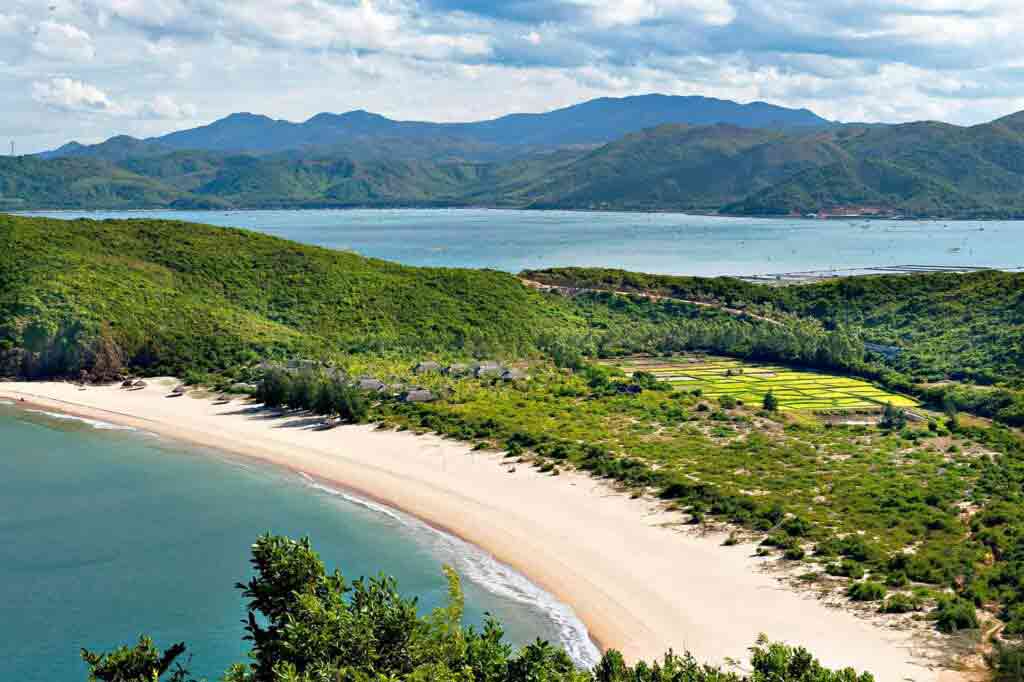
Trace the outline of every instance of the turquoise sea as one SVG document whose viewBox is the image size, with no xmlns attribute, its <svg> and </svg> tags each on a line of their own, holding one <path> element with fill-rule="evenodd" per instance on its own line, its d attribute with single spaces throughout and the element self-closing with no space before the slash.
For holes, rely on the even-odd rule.
<svg viewBox="0 0 1024 682">
<path fill-rule="evenodd" d="M 193 656 L 193 670 L 213 682 L 230 663 L 244 661 L 242 635 L 243 602 L 233 585 L 249 576 L 249 545 L 263 532 L 310 536 L 329 567 L 338 567 L 349 579 L 383 572 L 396 577 L 404 593 L 420 596 L 423 610 L 438 606 L 446 594 L 441 565 L 452 564 L 464 578 L 468 623 L 482 623 L 485 611 L 495 614 L 506 626 L 509 640 L 521 644 L 538 636 L 565 644 L 579 661 L 591 662 L 597 654 L 583 626 L 567 607 L 479 550 L 400 513 L 316 485 L 293 474 L 266 468 L 216 453 L 195 451 L 142 432 L 118 429 L 112 425 L 26 411 L 7 403 L 0 408 L 0 680 L 24 682 L 83 682 L 86 670 L 79 658 L 79 647 L 106 649 L 148 632 L 163 646 L 186 640 Z"/>
<path fill-rule="evenodd" d="M 64 218 L 144 217 L 177 219 L 250 229 L 301 242 L 334 248 L 413 265 L 490 268 L 514 272 L 529 268 L 564 266 L 602 266 L 657 273 L 704 275 L 744 275 L 889 265 L 938 265 L 1024 268 L 1024 222 L 813 220 L 710 217 L 671 213 L 638 213 L 448 209 L 344 210 L 73 212 L 35 213 Z"/>
</svg>

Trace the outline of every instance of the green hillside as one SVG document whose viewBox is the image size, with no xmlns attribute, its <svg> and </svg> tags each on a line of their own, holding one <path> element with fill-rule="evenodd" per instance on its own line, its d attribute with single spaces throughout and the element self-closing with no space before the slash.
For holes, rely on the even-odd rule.
<svg viewBox="0 0 1024 682">
<path fill-rule="evenodd" d="M 776 287 L 752 284 L 731 278 L 708 278 L 652 275 L 600 268 L 564 268 L 522 273 L 528 279 L 559 286 L 656 294 L 680 299 L 715 303 L 777 319 L 793 328 L 797 320 L 813 321 L 827 329 L 841 329 L 865 342 L 898 348 L 898 355 L 887 357 L 869 353 L 864 361 L 849 362 L 844 368 L 878 379 L 895 389 L 916 391 L 935 404 L 955 407 L 1014 425 L 1024 424 L 1024 273 L 985 271 L 966 274 L 940 273 L 843 278 L 800 286 Z"/>
<path fill-rule="evenodd" d="M 66 221 L 0 216 L 0 343 L 4 370 L 29 374 L 72 373 L 88 361 L 87 354 L 105 324 L 132 364 L 157 370 L 219 369 L 265 356 L 316 355 L 371 350 L 379 351 L 529 354 L 539 335 L 552 329 L 581 329 L 585 322 L 567 302 L 526 289 L 511 275 L 487 271 L 414 268 L 303 245 L 245 231 L 166 221 Z"/>
</svg>

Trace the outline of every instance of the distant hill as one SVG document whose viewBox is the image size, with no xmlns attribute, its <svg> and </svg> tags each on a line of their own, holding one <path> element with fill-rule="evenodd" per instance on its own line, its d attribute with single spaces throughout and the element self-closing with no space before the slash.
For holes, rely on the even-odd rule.
<svg viewBox="0 0 1024 682">
<path fill-rule="evenodd" d="M 934 122 L 863 126 L 756 127 L 725 123 L 706 125 L 670 123 L 635 131 L 599 145 L 585 143 L 626 123 L 607 113 L 638 105 L 624 100 L 597 100 L 546 115 L 563 118 L 562 138 L 579 143 L 555 148 L 544 147 L 546 131 L 537 118 L 508 117 L 484 124 L 401 124 L 370 115 L 319 116 L 303 125 L 244 116 L 147 142 L 119 137 L 95 147 L 70 147 L 62 158 L 0 157 L 0 209 L 198 207 L 266 208 L 376 206 L 490 206 L 532 208 L 699 211 L 746 215 L 859 214 L 960 218 L 1024 218 L 1024 112 L 968 128 Z M 391 126 L 447 126 L 448 137 L 364 137 L 337 144 L 281 151 L 236 152 L 223 149 L 178 149 L 191 136 L 210 146 L 257 145 L 265 126 L 285 131 L 297 145 L 306 126 L 373 131 Z M 692 98 L 631 98 L 665 105 L 664 109 L 644 108 L 654 118 Z M 518 126 L 522 143 L 515 155 L 500 140 Z M 459 126 L 478 126 L 472 140 L 461 135 Z"/>
<path fill-rule="evenodd" d="M 806 109 L 790 109 L 761 102 L 746 104 L 695 96 L 646 95 L 621 98 L 601 98 L 546 113 L 509 115 L 493 120 L 464 123 L 438 123 L 394 120 L 362 110 L 339 114 L 321 113 L 299 124 L 249 113 L 235 113 L 208 125 L 143 140 L 120 135 L 97 145 L 86 146 L 73 142 L 40 156 L 47 158 L 81 156 L 111 160 L 163 154 L 177 150 L 257 153 L 262 154 L 301 150 L 329 151 L 357 158 L 421 159 L 438 160 L 453 159 L 492 160 L 520 155 L 525 152 L 581 145 L 598 145 L 639 130 L 669 123 L 700 125 L 722 123 L 753 128 L 821 127 L 831 124 Z"/>
</svg>

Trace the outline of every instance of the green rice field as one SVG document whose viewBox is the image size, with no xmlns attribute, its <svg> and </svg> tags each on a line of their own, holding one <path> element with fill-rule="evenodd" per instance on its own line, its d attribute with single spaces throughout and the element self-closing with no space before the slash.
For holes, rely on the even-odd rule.
<svg viewBox="0 0 1024 682">
<path fill-rule="evenodd" d="M 760 404 L 769 390 L 778 398 L 780 409 L 817 411 L 881 409 L 887 402 L 899 407 L 913 407 L 918 404 L 911 398 L 885 390 L 861 379 L 831 375 L 813 371 L 711 356 L 678 356 L 670 358 L 656 357 L 640 357 L 617 360 L 613 364 L 628 373 L 644 371 L 681 389 L 700 390 L 705 397 L 714 398 L 729 395 L 748 404 Z"/>
</svg>

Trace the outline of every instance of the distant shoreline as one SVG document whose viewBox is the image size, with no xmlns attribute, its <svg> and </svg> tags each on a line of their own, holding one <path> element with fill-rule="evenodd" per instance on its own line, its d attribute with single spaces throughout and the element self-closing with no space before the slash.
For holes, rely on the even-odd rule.
<svg viewBox="0 0 1024 682">
<path fill-rule="evenodd" d="M 597 642 L 622 650 L 628 658 L 658 659 L 668 648 L 691 651 L 700 661 L 721 662 L 728 657 L 742 660 L 759 633 L 807 647 L 827 665 L 870 670 L 879 681 L 910 679 L 922 682 L 959 680 L 957 673 L 926 668 L 919 655 L 932 650 L 912 632 L 893 631 L 784 587 L 766 571 L 768 561 L 754 556 L 750 545 L 723 549 L 720 537 L 697 537 L 662 527 L 680 521 L 651 502 L 611 492 L 604 484 L 586 475 L 566 472 L 555 478 L 524 464 L 515 467 L 498 453 L 472 452 L 468 446 L 436 437 L 376 430 L 371 426 L 348 426 L 319 432 L 301 415 L 282 416 L 237 401 L 224 406 L 196 397 L 167 398 L 167 383 L 152 379 L 142 391 L 124 391 L 115 386 L 80 389 L 70 383 L 0 383 L 0 396 L 47 409 L 134 427 L 178 440 L 255 459 L 295 471 L 401 510 L 479 547 L 526 576 L 575 610 Z"/>
<path fill-rule="evenodd" d="M 0 208 L 0 213 L 19 215 L 28 215 L 40 213 L 135 213 L 146 212 L 217 213 L 300 211 L 346 211 L 459 210 L 555 213 L 637 214 L 690 216 L 729 219 L 788 220 L 813 222 L 848 221 L 895 222 L 1024 222 L 1024 216 L 1012 218 L 974 217 L 926 217 L 906 216 L 894 217 L 869 215 L 814 217 L 771 214 L 728 214 L 710 211 L 676 209 L 614 208 L 601 209 L 591 208 L 521 207 L 485 205 L 399 204 L 395 205 L 327 205 L 264 207 L 196 208 L 164 207 L 68 208 Z"/>
</svg>

